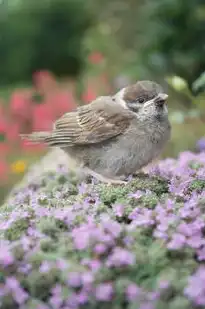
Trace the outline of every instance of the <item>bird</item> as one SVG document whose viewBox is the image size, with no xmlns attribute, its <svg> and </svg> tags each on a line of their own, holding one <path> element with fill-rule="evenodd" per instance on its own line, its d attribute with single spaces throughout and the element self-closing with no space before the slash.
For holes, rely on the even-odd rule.
<svg viewBox="0 0 205 309">
<path fill-rule="evenodd" d="M 50 147 L 58 147 L 65 151 L 69 158 L 74 161 L 77 168 L 83 170 L 85 174 L 109 185 L 114 184 L 124 185 L 127 184 L 129 176 L 134 174 L 157 158 L 170 138 L 171 132 L 171 126 L 168 117 L 168 109 L 166 104 L 168 96 L 160 85 L 154 81 L 142 80 L 129 85 L 121 89 L 115 94 L 108 96 L 100 96 L 88 104 L 77 107 L 76 110 L 66 113 L 56 120 L 51 131 L 45 132 L 36 132 L 29 134 L 21 134 L 21 137 L 32 142 L 42 142 L 46 144 Z"/>
</svg>

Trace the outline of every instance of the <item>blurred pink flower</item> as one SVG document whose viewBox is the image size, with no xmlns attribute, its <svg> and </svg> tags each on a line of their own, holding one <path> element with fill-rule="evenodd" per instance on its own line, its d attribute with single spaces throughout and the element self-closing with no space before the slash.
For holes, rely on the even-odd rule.
<svg viewBox="0 0 205 309">
<path fill-rule="evenodd" d="M 57 86 L 57 84 L 55 78 L 52 74 L 51 72 L 44 70 L 36 72 L 33 75 L 33 81 L 36 88 L 37 89 L 42 92 L 44 93 L 48 90 L 52 89 Z"/>
<path fill-rule="evenodd" d="M 96 52 L 92 52 L 89 56 L 88 59 L 90 63 L 94 64 L 98 64 L 102 62 L 104 60 L 104 56 L 102 55 L 103 54 L 97 51 L 94 51 Z"/>
<path fill-rule="evenodd" d="M 20 90 L 15 90 L 12 94 L 10 100 L 10 113 L 14 120 L 17 120 L 17 118 L 24 119 L 30 119 L 31 117 L 32 106 L 31 105 L 31 90 L 28 90 L 22 89 Z"/>
<path fill-rule="evenodd" d="M 46 104 L 42 103 L 44 104 L 35 105 L 33 109 L 32 128 L 33 131 L 42 131 L 51 130 L 53 125 L 54 118 L 51 110 L 48 104 Z"/>
<path fill-rule="evenodd" d="M 82 100 L 84 103 L 88 103 L 95 99 L 97 96 L 97 94 L 94 89 L 91 85 L 88 85 L 82 96 Z"/>
</svg>

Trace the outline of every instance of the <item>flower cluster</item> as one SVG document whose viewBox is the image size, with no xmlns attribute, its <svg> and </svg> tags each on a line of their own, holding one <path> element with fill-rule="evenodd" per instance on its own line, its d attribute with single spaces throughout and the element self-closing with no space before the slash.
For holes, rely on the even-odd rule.
<svg viewBox="0 0 205 309">
<path fill-rule="evenodd" d="M 5 204 L 1 207 L 0 228 L 1 241 L 0 246 L 0 304 L 1 308 L 73 309 L 84 308 L 161 309 L 168 305 L 171 309 L 204 308 L 205 304 L 205 218 L 204 214 L 205 198 L 205 153 L 195 154 L 184 151 L 177 160 L 169 159 L 162 161 L 154 168 L 150 168 L 147 174 L 140 174 L 131 178 L 126 186 L 108 186 L 104 184 L 87 181 L 80 183 L 70 171 L 68 164 L 59 158 L 58 166 L 55 170 L 42 172 L 41 176 L 30 175 L 23 187 L 14 189 Z"/>
</svg>

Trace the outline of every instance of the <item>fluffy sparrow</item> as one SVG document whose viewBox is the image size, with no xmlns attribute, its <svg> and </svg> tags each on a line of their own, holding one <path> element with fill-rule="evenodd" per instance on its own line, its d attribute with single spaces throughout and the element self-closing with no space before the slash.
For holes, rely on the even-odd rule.
<svg viewBox="0 0 205 309">
<path fill-rule="evenodd" d="M 70 112 L 65 114 L 55 122 L 52 132 L 36 132 L 26 135 L 21 136 L 34 142 L 43 142 L 52 147 L 60 147 L 75 161 L 76 165 L 86 173 L 103 182 L 120 184 L 125 182 L 126 178 L 150 163 L 159 155 L 166 143 L 170 137 L 170 124 L 168 118 L 168 111 L 165 103 L 168 96 L 157 83 L 150 81 L 140 81 L 121 90 L 113 96 L 102 96 L 87 105 L 78 107 L 76 111 Z"/>
</svg>

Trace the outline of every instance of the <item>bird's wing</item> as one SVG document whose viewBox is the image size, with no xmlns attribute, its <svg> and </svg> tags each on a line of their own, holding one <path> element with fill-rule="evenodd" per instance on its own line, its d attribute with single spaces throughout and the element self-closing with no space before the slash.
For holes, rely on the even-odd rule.
<svg viewBox="0 0 205 309">
<path fill-rule="evenodd" d="M 56 121 L 54 129 L 50 136 L 44 140 L 51 146 L 56 146 L 63 147 L 75 145 L 82 145 L 98 143 L 118 135 L 124 132 L 128 127 L 130 123 L 130 120 L 136 116 L 132 112 L 124 108 L 118 104 L 112 101 L 111 97 L 100 97 L 91 103 L 91 104 L 79 107 L 76 111 L 64 114 L 60 119 Z"/>
</svg>

